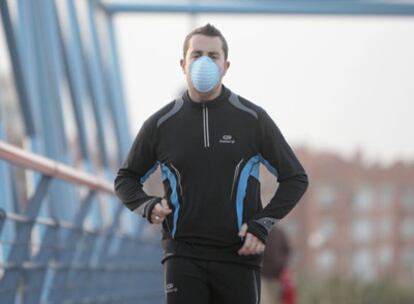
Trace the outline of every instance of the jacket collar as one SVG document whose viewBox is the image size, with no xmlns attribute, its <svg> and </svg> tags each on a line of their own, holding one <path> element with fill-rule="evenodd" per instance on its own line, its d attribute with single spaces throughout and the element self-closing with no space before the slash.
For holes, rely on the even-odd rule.
<svg viewBox="0 0 414 304">
<path fill-rule="evenodd" d="M 184 93 L 182 97 L 185 103 L 193 107 L 199 108 L 201 109 L 204 107 L 213 108 L 211 107 L 216 107 L 228 101 L 228 99 L 231 93 L 232 92 L 223 85 L 222 86 L 221 91 L 219 96 L 212 100 L 210 100 L 202 102 L 196 102 L 191 99 L 189 95 L 188 90 Z"/>
</svg>

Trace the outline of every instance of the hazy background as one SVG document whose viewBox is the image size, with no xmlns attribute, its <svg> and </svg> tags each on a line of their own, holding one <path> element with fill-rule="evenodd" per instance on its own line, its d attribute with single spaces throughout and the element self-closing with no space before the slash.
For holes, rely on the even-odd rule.
<svg viewBox="0 0 414 304">
<path fill-rule="evenodd" d="M 414 147 L 413 134 L 414 18 L 322 16 L 289 16 L 149 14 L 116 14 L 116 37 L 131 131 L 135 135 L 145 119 L 174 98 L 186 87 L 179 63 L 184 38 L 193 28 L 210 22 L 219 28 L 228 40 L 230 68 L 223 82 L 232 90 L 266 109 L 277 123 L 302 162 L 310 178 L 310 186 L 298 205 L 280 223 L 293 249 L 289 263 L 298 292 L 299 303 L 338 304 L 414 304 Z M 46 2 L 6 0 L 12 13 L 18 53 L 23 63 L 20 67 L 12 66 L 3 29 L 0 30 L 0 136 L 18 147 L 62 161 L 80 170 L 99 175 L 105 172 L 111 183 L 120 165 L 122 143 L 115 140 L 116 129 L 120 140 L 131 141 L 121 123 L 115 128 L 114 121 L 124 119 L 111 108 L 119 91 L 107 56 L 112 51 L 105 43 L 108 37 L 106 22 L 97 22 L 100 44 L 92 44 L 92 23 L 88 22 L 88 1 L 55 1 L 61 14 L 55 19 L 48 12 Z M 99 242 L 90 241 L 87 229 L 79 233 L 75 258 L 82 258 L 85 251 L 93 257 L 82 264 L 81 275 L 71 263 L 58 269 L 75 273 L 70 283 L 62 287 L 61 280 L 38 279 L 39 270 L 53 274 L 48 267 L 26 267 L 18 277 L 7 265 L 28 265 L 37 260 L 38 247 L 50 245 L 38 225 L 48 225 L 49 221 L 38 221 L 24 243 L 19 242 L 18 227 L 27 225 L 17 216 L 8 217 L 0 238 L 0 303 L 6 293 L 18 293 L 17 303 L 29 295 L 48 295 L 61 299 L 60 294 L 88 302 L 94 295 L 125 298 L 125 289 L 114 289 L 114 281 L 127 288 L 135 296 L 147 293 L 161 302 L 163 295 L 161 265 L 159 261 L 159 227 L 146 225 L 126 208 L 118 214 L 119 200 L 99 196 L 93 202 L 85 224 L 94 221 L 102 233 L 94 236 L 113 241 L 108 257 L 97 266 L 94 255 L 104 253 Z M 36 193 L 37 175 L 0 160 L 0 208 L 2 212 L 23 214 Z M 41 214 L 60 228 L 68 228 L 56 221 L 74 219 L 88 192 L 86 188 L 65 187 L 73 196 L 64 194 L 60 184 L 53 182 L 46 194 L 50 198 L 43 201 Z M 33 120 L 40 127 L 32 137 L 25 133 L 23 110 L 30 108 L 21 102 L 14 79 L 17 69 L 31 80 L 23 83 L 33 112 Z M 82 32 L 81 42 L 70 39 L 74 26 L 67 26 L 68 3 L 74 4 L 79 17 L 76 21 Z M 261 187 L 264 204 L 273 196 L 276 186 L 273 176 L 263 174 Z M 32 248 L 31 255 L 17 263 L 11 249 L 16 243 Z M 156 195 L 163 195 L 158 171 L 146 183 L 145 187 Z M 70 65 L 73 69 L 62 69 L 74 49 L 84 58 Z M 82 279 L 86 268 L 89 277 L 103 279 L 105 283 L 91 286 Z M 63 45 L 46 38 L 59 27 Z M 136 267 L 136 262 L 158 268 L 156 275 Z M 108 239 L 106 227 L 113 220 L 117 232 Z M 15 282 L 1 287 L 9 271 Z M 110 281 L 100 270 L 111 264 Z M 85 116 L 85 127 L 74 119 L 81 114 Z M 74 80 L 78 80 L 80 95 L 74 94 Z M 131 251 L 130 239 L 137 240 L 136 251 Z M 34 23 L 20 23 L 28 14 Z M 68 244 L 58 250 L 73 251 L 72 245 Z M 103 88 L 100 97 L 92 83 Z M 79 134 L 84 134 L 87 142 L 82 144 Z M 88 152 L 87 156 L 80 154 L 81 146 Z M 107 165 L 103 160 L 105 152 L 109 158 Z M 52 253 L 47 263 L 56 261 Z M 100 54 L 104 60 L 92 61 Z M 125 265 L 134 272 L 124 272 Z M 98 5 L 95 13 L 103 13 Z M 75 286 L 79 293 L 71 294 Z M 62 128 L 62 136 L 49 136 L 58 134 Z M 84 246 L 85 235 L 88 245 Z"/>
<path fill-rule="evenodd" d="M 318 150 L 328 150 L 350 158 L 358 149 L 362 152 L 366 161 L 388 164 L 396 160 L 414 160 L 413 122 L 414 76 L 414 20 L 407 18 L 378 17 L 304 16 L 274 16 L 208 15 L 190 16 L 175 14 L 122 14 L 116 16 L 116 31 L 132 132 L 136 133 L 144 120 L 151 114 L 176 97 L 186 84 L 179 65 L 184 37 L 193 28 L 209 22 L 221 30 L 229 45 L 229 59 L 231 65 L 224 82 L 230 89 L 260 105 L 268 111 L 292 145 L 306 145 Z"/>
</svg>

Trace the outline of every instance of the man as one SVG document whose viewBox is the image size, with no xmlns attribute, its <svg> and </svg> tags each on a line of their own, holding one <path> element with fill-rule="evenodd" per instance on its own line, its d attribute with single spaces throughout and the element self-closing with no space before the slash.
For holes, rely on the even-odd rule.
<svg viewBox="0 0 414 304">
<path fill-rule="evenodd" d="M 115 181 L 115 189 L 118 196 L 129 209 L 147 218 L 150 223 L 162 225 L 163 239 L 166 299 L 168 304 L 178 303 L 217 304 L 223 303 L 254 304 L 260 302 L 260 266 L 268 232 L 277 219 L 284 217 L 297 203 L 307 188 L 307 175 L 277 127 L 269 116 L 262 108 L 232 92 L 221 83 L 229 67 L 227 42 L 222 35 L 214 26 L 208 24 L 191 32 L 185 39 L 183 57 L 180 63 L 189 88 L 181 97 L 165 106 L 146 120 L 135 140 L 123 166 L 119 171 Z M 260 197 L 259 166 L 262 162 L 278 179 L 279 187 L 268 206 L 263 210 Z M 142 184 L 159 165 L 165 192 L 164 198 L 149 196 L 142 190 Z"/>
</svg>

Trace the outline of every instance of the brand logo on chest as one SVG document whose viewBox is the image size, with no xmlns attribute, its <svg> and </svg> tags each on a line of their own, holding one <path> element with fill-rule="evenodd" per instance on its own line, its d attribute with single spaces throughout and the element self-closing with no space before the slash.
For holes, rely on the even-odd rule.
<svg viewBox="0 0 414 304">
<path fill-rule="evenodd" d="M 223 135 L 221 139 L 220 138 L 219 143 L 228 144 L 233 144 L 235 143 L 235 139 L 231 136 L 233 135 Z"/>
</svg>

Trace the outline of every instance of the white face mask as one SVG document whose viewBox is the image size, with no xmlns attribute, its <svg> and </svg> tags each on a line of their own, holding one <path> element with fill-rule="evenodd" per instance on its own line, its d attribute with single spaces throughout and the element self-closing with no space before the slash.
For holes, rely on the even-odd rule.
<svg viewBox="0 0 414 304">
<path fill-rule="evenodd" d="M 220 68 L 210 57 L 206 56 L 201 56 L 201 57 L 192 62 L 190 66 L 190 76 L 192 83 L 196 90 L 202 93 L 205 93 L 210 91 L 216 86 L 220 79 Z"/>
</svg>

